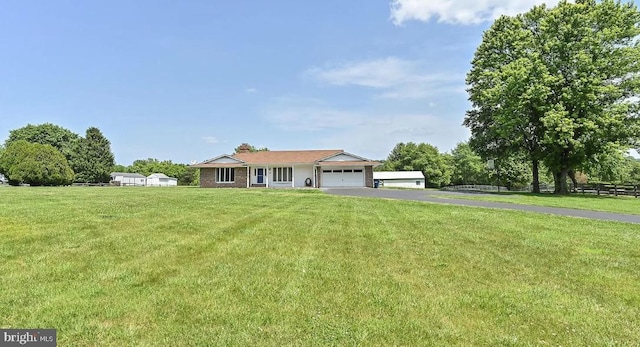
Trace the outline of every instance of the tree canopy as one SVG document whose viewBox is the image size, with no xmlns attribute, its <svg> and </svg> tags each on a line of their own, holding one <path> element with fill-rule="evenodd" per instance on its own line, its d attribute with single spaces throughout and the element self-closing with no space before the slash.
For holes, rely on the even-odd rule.
<svg viewBox="0 0 640 347">
<path fill-rule="evenodd" d="M 242 144 L 238 146 L 234 149 L 234 153 L 238 153 L 242 150 L 247 150 L 250 152 L 269 151 L 269 149 L 265 147 L 259 148 L 256 147 L 247 143 L 242 143 Z"/>
<path fill-rule="evenodd" d="M 108 182 L 111 169 L 114 164 L 114 157 L 110 147 L 110 143 L 98 128 L 92 127 L 88 128 L 84 138 L 62 127 L 49 123 L 37 125 L 30 124 L 24 127 L 10 131 L 10 135 L 5 142 L 6 147 L 15 142 L 23 140 L 32 143 L 51 145 L 62 153 L 75 174 L 73 180 L 77 182 Z"/>
<path fill-rule="evenodd" d="M 170 160 L 160 160 L 153 158 L 135 160 L 132 165 L 127 167 L 120 165 L 114 166 L 114 171 L 137 173 L 147 176 L 151 175 L 153 173 L 162 173 L 168 176 L 178 178 L 178 185 L 197 185 L 199 181 L 199 170 L 180 163 L 174 163 Z"/>
<path fill-rule="evenodd" d="M 66 185 L 72 182 L 74 174 L 63 154 L 59 150 L 48 144 L 31 143 L 24 140 L 18 140 L 10 143 L 0 155 L 0 172 L 9 180 L 10 184 L 51 185 Z"/>
<path fill-rule="evenodd" d="M 11 130 L 9 136 L 5 142 L 6 148 L 12 143 L 16 141 L 23 140 L 32 143 L 47 144 L 53 146 L 61 152 L 70 163 L 74 161 L 77 155 L 77 147 L 80 140 L 80 136 L 74 133 L 69 130 L 54 124 L 48 123 L 36 125 L 29 124 L 21 128 Z"/>
<path fill-rule="evenodd" d="M 553 173 L 556 193 L 568 192 L 566 180 L 568 174 L 585 166 L 599 155 L 615 147 L 628 147 L 636 144 L 640 137 L 637 119 L 638 106 L 635 98 L 640 88 L 640 48 L 637 38 L 640 33 L 640 14 L 634 4 L 605 0 L 598 3 L 593 0 L 579 0 L 574 4 L 562 0 L 554 9 L 539 5 L 523 15 L 500 17 L 485 34 L 472 62 L 472 68 L 467 77 L 469 97 L 473 107 L 467 114 L 464 123 L 472 130 L 470 145 L 483 156 L 507 157 L 513 154 L 523 155 L 532 163 L 534 183 L 537 183 L 538 165 L 541 160 Z"/>
<path fill-rule="evenodd" d="M 446 157 L 438 151 L 437 147 L 424 143 L 416 144 L 412 142 L 405 143 L 398 143 L 393 149 L 384 163 L 384 170 L 409 171 L 422 171 L 425 176 L 427 186 L 432 187 L 440 187 L 450 184 L 450 177 L 451 173 L 450 166 Z"/>
<path fill-rule="evenodd" d="M 490 184 L 491 180 L 489 172 L 486 167 L 485 161 L 477 154 L 473 150 L 467 142 L 460 142 L 451 152 L 452 172 L 451 183 L 456 185 L 475 184 Z"/>
</svg>

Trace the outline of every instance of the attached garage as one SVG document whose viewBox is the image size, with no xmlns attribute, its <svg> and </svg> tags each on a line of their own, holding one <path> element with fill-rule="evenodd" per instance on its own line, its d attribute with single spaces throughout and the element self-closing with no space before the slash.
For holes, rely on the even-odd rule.
<svg viewBox="0 0 640 347">
<path fill-rule="evenodd" d="M 248 144 L 242 144 L 234 155 L 228 155 L 224 154 L 192 166 L 200 169 L 200 187 L 225 188 L 255 187 L 274 188 L 278 187 L 303 188 L 374 187 L 373 168 L 381 163 L 338 150 L 265 151 L 251 152 Z"/>
<path fill-rule="evenodd" d="M 335 187 L 365 187 L 365 172 L 364 168 L 322 168 L 321 185 L 328 188 Z"/>
</svg>

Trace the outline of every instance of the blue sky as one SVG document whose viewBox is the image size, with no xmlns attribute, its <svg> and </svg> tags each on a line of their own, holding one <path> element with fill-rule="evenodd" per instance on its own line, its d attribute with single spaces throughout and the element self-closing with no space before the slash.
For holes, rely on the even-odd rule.
<svg viewBox="0 0 640 347">
<path fill-rule="evenodd" d="M 230 153 L 242 142 L 274 150 L 295 149 L 340 149 L 373 159 L 384 159 L 397 142 L 427 142 L 447 152 L 470 135 L 467 129 L 461 126 L 468 104 L 464 80 L 482 33 L 496 16 L 524 11 L 541 1 L 513 0 L 429 0 L 217 1 L 145 1 L 57 1 L 3 0 L 0 9 L 0 139 L 3 143 L 11 130 L 30 124 L 53 123 L 83 135 L 87 127 L 97 126 L 111 142 L 117 163 L 127 165 L 138 159 L 154 158 L 187 163 Z"/>
</svg>

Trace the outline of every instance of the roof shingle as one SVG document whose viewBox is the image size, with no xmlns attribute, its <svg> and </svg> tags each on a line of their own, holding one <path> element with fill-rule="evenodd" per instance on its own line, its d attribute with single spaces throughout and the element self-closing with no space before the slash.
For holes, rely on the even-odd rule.
<svg viewBox="0 0 640 347">
<path fill-rule="evenodd" d="M 344 150 L 302 150 L 298 151 L 263 151 L 248 153 L 237 153 L 232 156 L 233 157 L 241 160 L 248 164 L 312 164 L 319 160 L 323 159 L 336 154 L 342 153 Z"/>
</svg>

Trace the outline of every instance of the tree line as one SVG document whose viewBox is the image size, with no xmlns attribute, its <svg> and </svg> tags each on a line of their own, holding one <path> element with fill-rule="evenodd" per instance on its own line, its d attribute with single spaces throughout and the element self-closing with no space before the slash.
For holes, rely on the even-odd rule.
<svg viewBox="0 0 640 347">
<path fill-rule="evenodd" d="M 135 160 L 130 166 L 118 165 L 113 166 L 113 172 L 118 172 L 137 173 L 148 176 L 154 173 L 162 173 L 170 177 L 178 178 L 178 185 L 199 185 L 199 170 L 182 163 L 174 163 L 170 160 L 160 160 L 153 158 Z"/>
<path fill-rule="evenodd" d="M 515 158 L 529 162 L 534 191 L 539 191 L 540 175 L 543 168 L 552 174 L 556 193 L 568 193 L 568 177 L 575 182 L 577 173 L 620 168 L 609 161 L 620 161 L 620 154 L 637 146 L 640 141 L 640 131 L 638 98 L 640 89 L 640 45 L 638 39 L 640 32 L 640 13 L 634 3 L 609 0 L 576 0 L 574 4 L 563 0 L 556 7 L 536 6 L 525 14 L 499 17 L 484 34 L 483 39 L 474 56 L 471 70 L 467 76 L 469 98 L 473 107 L 467 112 L 464 124 L 471 129 L 470 146 L 484 158 L 498 158 L 504 161 Z"/>
<path fill-rule="evenodd" d="M 398 143 L 376 171 L 421 171 L 425 176 L 427 187 L 438 188 L 450 185 L 497 185 L 504 186 L 510 189 L 527 189 L 533 181 L 533 173 L 531 165 L 524 156 L 512 156 L 496 159 L 494 163 L 495 169 L 488 169 L 487 160 L 492 158 L 484 158 L 473 149 L 468 142 L 462 142 L 449 152 L 441 153 L 436 146 L 425 143 Z M 594 183 L 640 183 L 640 160 L 627 155 L 621 151 L 617 151 L 602 155 L 599 162 L 586 166 L 588 170 L 575 172 L 575 184 Z M 554 177 L 551 169 L 541 164 L 539 168 L 539 183 L 550 185 L 554 183 Z"/>
<path fill-rule="evenodd" d="M 97 127 L 91 127 L 86 130 L 84 137 L 60 126 L 49 123 L 37 125 L 29 125 L 11 131 L 3 146 L 0 146 L 0 173 L 8 179 L 10 184 L 28 184 L 36 186 L 45 185 L 68 185 L 72 183 L 104 183 L 109 182 L 111 172 L 124 172 L 139 173 L 147 176 L 153 173 L 163 173 L 171 177 L 177 178 L 180 185 L 193 185 L 198 183 L 199 173 L 197 169 L 190 168 L 185 164 L 173 163 L 169 160 L 163 161 L 151 158 L 142 160 L 136 160 L 131 166 L 116 165 L 110 142 Z"/>
<path fill-rule="evenodd" d="M 91 183 L 108 182 L 111 170 L 114 165 L 114 157 L 111 151 L 109 141 L 97 127 L 91 127 L 87 129 L 84 137 L 54 124 L 46 123 L 39 125 L 28 125 L 22 128 L 12 130 L 0 151 L 0 172 L 8 179 L 10 184 L 51 185 L 66 185 L 75 182 Z"/>
</svg>

